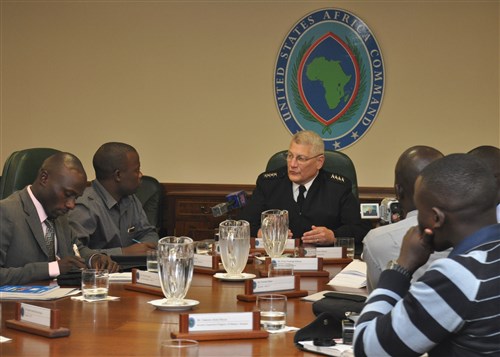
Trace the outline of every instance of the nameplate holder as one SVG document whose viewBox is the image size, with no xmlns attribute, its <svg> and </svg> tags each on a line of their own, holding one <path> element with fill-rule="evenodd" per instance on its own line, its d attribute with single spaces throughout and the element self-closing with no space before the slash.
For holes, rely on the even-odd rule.
<svg viewBox="0 0 500 357">
<path fill-rule="evenodd" d="M 225 270 L 221 266 L 221 260 L 220 256 L 216 255 L 208 255 L 194 254 L 194 273 L 209 274 L 213 275 L 218 272 L 222 272 Z"/>
<path fill-rule="evenodd" d="M 245 281 L 245 294 L 237 294 L 237 299 L 241 301 L 252 302 L 256 301 L 258 295 L 260 294 L 275 293 L 287 296 L 289 298 L 293 298 L 307 296 L 308 294 L 307 290 L 300 290 L 300 276 L 295 275 L 293 276 L 280 276 L 269 278 L 265 278 L 253 279 Z"/>
<path fill-rule="evenodd" d="M 332 259 L 336 259 L 345 258 L 346 256 L 346 251 L 345 247 L 316 247 L 316 257 L 325 259 L 327 258 Z"/>
<path fill-rule="evenodd" d="M 251 238 L 250 241 L 250 245 L 251 251 L 265 252 L 265 250 L 263 238 Z M 287 239 L 285 243 L 285 252 L 294 252 L 300 245 L 300 239 Z"/>
<path fill-rule="evenodd" d="M 49 338 L 65 337 L 70 335 L 70 331 L 68 328 L 60 327 L 60 311 L 57 309 L 53 309 L 45 308 L 29 304 L 17 302 L 16 307 L 16 314 L 15 319 L 5 321 L 6 327 L 38 335 Z"/>
<path fill-rule="evenodd" d="M 164 297 L 163 290 L 162 292 L 159 276 L 157 272 L 150 272 L 141 270 L 134 268 L 132 271 L 132 283 L 124 284 L 124 288 L 128 290 L 132 290 Z"/>
<path fill-rule="evenodd" d="M 317 277 L 329 277 L 329 272 L 324 270 L 323 269 L 323 258 L 282 258 L 272 258 L 267 257 L 265 263 L 266 271 L 268 271 L 270 263 L 277 266 L 284 265 L 293 265 L 294 275 L 302 276 Z"/>
<path fill-rule="evenodd" d="M 253 312 L 221 313 L 199 313 L 193 314 L 181 313 L 179 316 L 179 332 L 171 332 L 172 338 L 185 338 L 199 341 L 218 340 L 246 339 L 267 338 L 270 333 L 260 328 L 260 312 L 255 311 Z"/>
</svg>

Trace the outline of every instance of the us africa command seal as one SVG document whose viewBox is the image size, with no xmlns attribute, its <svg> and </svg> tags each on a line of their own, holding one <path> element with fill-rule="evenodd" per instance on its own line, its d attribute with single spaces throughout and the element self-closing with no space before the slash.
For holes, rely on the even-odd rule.
<svg viewBox="0 0 500 357">
<path fill-rule="evenodd" d="M 333 8 L 318 10 L 305 16 L 296 23 L 284 39 L 279 51 L 275 69 L 275 98 L 278 110 L 285 125 L 292 134 L 302 130 L 313 130 L 323 138 L 327 150 L 338 150 L 352 145 L 366 133 L 375 120 L 381 105 L 384 89 L 385 75 L 382 54 L 373 34 L 365 23 L 355 15 L 344 10 Z"/>
</svg>

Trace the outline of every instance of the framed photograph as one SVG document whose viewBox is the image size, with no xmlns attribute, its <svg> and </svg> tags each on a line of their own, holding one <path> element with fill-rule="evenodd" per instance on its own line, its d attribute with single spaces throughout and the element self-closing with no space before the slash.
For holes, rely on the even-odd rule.
<svg viewBox="0 0 500 357">
<path fill-rule="evenodd" d="M 361 203 L 360 206 L 361 218 L 366 219 L 376 219 L 380 218 L 380 214 L 379 205 L 378 203 Z"/>
</svg>

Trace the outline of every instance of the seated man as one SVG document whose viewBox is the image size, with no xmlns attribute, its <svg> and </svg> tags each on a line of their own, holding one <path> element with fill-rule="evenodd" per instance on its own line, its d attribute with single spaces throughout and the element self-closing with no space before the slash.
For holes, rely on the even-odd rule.
<svg viewBox="0 0 500 357">
<path fill-rule="evenodd" d="M 280 209 L 289 211 L 289 225 L 292 237 L 302 239 L 303 243 L 327 246 L 335 244 L 336 237 L 354 237 L 359 246 L 368 229 L 361 221 L 359 202 L 352 193 L 351 182 L 346 178 L 324 171 L 322 167 L 325 159 L 324 154 L 324 144 L 320 136 L 311 131 L 301 131 L 293 135 L 287 155 L 287 166 L 276 171 L 263 173 L 258 177 L 255 190 L 248 204 L 242 211 L 240 218 L 251 222 L 251 236 L 260 236 L 261 212 L 271 209 Z"/>
<path fill-rule="evenodd" d="M 156 248 L 159 237 L 154 226 L 149 223 L 140 201 L 134 194 L 138 189 L 142 175 L 140 168 L 139 155 L 133 147 L 127 144 L 114 142 L 104 144 L 98 149 L 93 158 L 93 165 L 95 170 L 96 178 L 77 201 L 75 209 L 69 215 L 70 223 L 83 243 L 89 247 L 111 255 L 141 255 L 152 249 Z"/>
<path fill-rule="evenodd" d="M 81 244 L 72 231 L 67 220 L 65 213 L 74 208 L 76 198 L 83 193 L 87 178 L 83 167 L 79 159 L 68 153 L 58 153 L 44 160 L 34 184 L 12 194 L 0 202 L 0 285 L 24 284 L 31 282 L 53 278 L 74 268 L 92 267 L 97 268 L 106 268 L 113 272 L 118 271 L 118 265 L 108 257 L 90 249 Z M 81 257 L 76 257 L 74 247 L 75 243 Z"/>
<path fill-rule="evenodd" d="M 497 185 L 497 220 L 500 224 L 500 150 L 498 147 L 485 145 L 484 146 L 480 146 L 473 149 L 467 153 L 479 158 L 485 162 L 489 166 L 493 173 L 495 177 Z"/>
<path fill-rule="evenodd" d="M 367 289 L 369 293 L 376 288 L 381 272 L 385 269 L 388 262 L 398 257 L 400 250 L 402 241 L 404 236 L 410 227 L 417 225 L 417 212 L 413 198 L 414 192 L 414 184 L 417 177 L 424 168 L 430 163 L 438 159 L 444 157 L 442 153 L 435 149 L 427 146 L 415 146 L 406 150 L 398 159 L 395 169 L 395 193 L 401 208 L 401 216 L 403 219 L 395 223 L 379 227 L 369 231 L 363 241 L 364 245 L 362 258 L 367 263 Z M 428 262 L 413 274 L 413 280 L 418 279 L 425 271 L 430 263 L 436 259 L 446 257 L 449 252 L 445 251 L 432 254 Z"/>
<path fill-rule="evenodd" d="M 469 154 L 454 154 L 435 161 L 427 166 L 418 177 L 415 184 L 415 203 L 418 210 L 418 226 L 412 227 L 404 237 L 400 254 L 396 261 L 392 261 L 381 275 L 377 288 L 370 294 L 357 322 L 354 337 L 354 351 L 356 356 L 419 356 L 427 352 L 429 356 L 453 356 L 494 355 L 499 353 L 500 319 L 500 286 L 499 282 L 500 260 L 500 224 L 496 223 L 496 182 L 488 167 L 478 159 Z M 418 281 L 410 283 L 413 273 L 426 262 L 433 251 L 443 251 L 451 247 L 453 248 L 448 257 L 436 260 Z"/>
</svg>

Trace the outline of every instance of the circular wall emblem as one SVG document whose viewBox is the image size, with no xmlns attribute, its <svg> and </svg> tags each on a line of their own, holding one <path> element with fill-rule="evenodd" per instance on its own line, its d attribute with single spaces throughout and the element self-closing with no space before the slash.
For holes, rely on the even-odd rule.
<svg viewBox="0 0 500 357">
<path fill-rule="evenodd" d="M 355 15 L 344 10 L 332 8 L 315 11 L 300 19 L 286 36 L 280 48 L 276 63 L 274 79 L 276 104 L 281 117 L 288 130 L 293 134 L 301 130 L 313 130 L 324 139 L 326 149 L 338 150 L 352 145 L 365 134 L 375 120 L 381 105 L 384 89 L 385 75 L 382 54 L 374 36 L 365 23 Z"/>
</svg>

